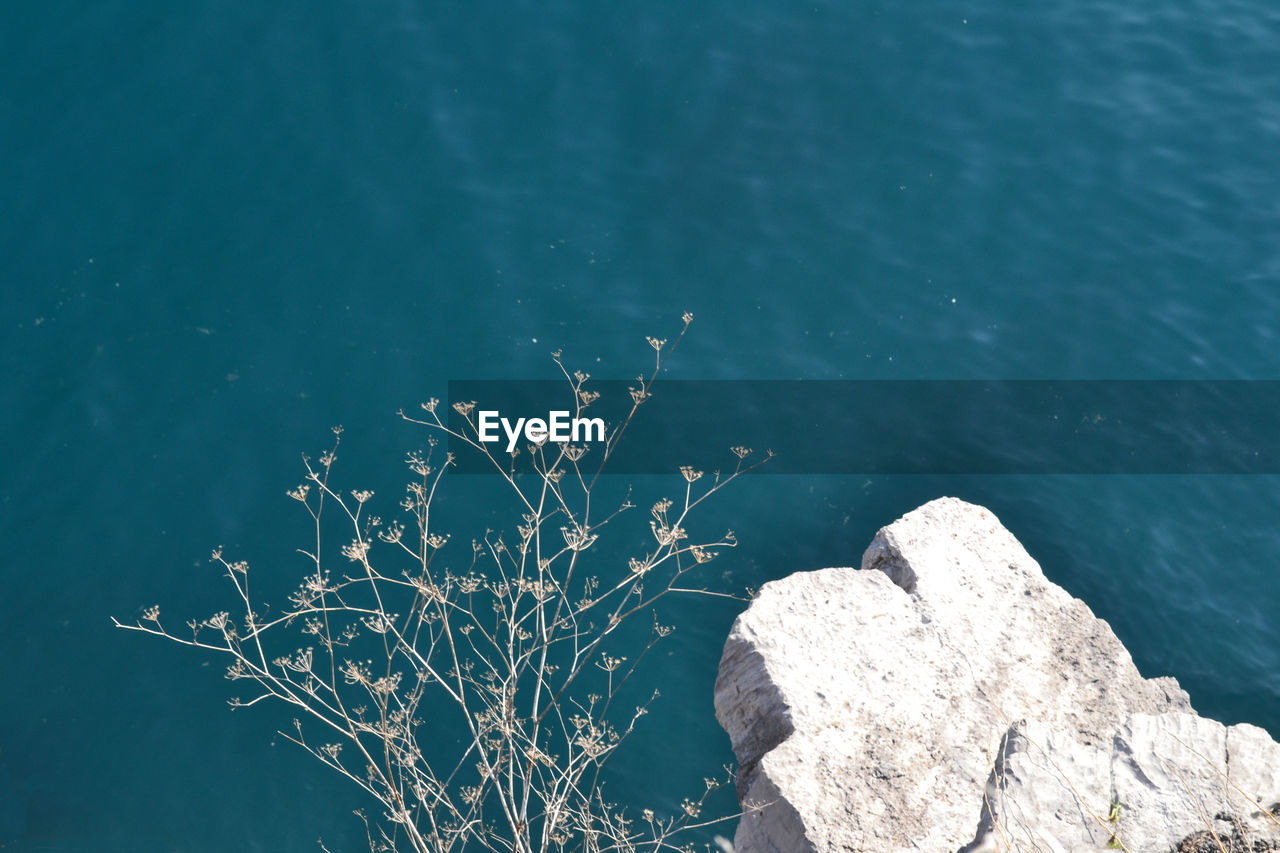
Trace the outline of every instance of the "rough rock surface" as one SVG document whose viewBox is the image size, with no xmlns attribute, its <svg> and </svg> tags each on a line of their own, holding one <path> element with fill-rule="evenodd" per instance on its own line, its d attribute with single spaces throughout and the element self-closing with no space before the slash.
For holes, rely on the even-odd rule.
<svg viewBox="0 0 1280 853">
<path fill-rule="evenodd" d="M 1122 850 L 1138 853 L 1210 853 L 1280 849 L 1280 746 L 1254 725 L 1228 726 L 1197 716 L 1174 679 L 1144 679 L 1111 629 L 1081 602 L 1045 579 L 1038 565 L 989 510 L 946 497 L 929 503 L 880 531 L 862 558 L 862 567 L 804 572 L 766 585 L 733 626 L 721 662 L 714 703 L 739 759 L 739 793 L 746 810 L 735 836 L 736 853 L 791 853 L 795 851 L 928 851 L 933 852 Z"/>
</svg>

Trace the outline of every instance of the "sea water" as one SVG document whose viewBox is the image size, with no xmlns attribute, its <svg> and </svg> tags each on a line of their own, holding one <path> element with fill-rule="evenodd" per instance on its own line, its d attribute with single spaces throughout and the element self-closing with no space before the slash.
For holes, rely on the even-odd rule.
<svg viewBox="0 0 1280 853">
<path fill-rule="evenodd" d="M 206 558 L 218 544 L 277 580 L 301 574 L 308 521 L 284 495 L 339 422 L 347 427 L 340 474 L 396 511 L 404 453 L 425 440 L 395 412 L 444 393 L 449 379 L 554 379 L 549 351 L 602 378 L 631 378 L 653 359 L 644 335 L 673 338 L 686 310 L 696 317 L 667 374 L 682 379 L 1276 379 L 1280 270 L 1280 17 L 1267 2 L 880 3 L 155 3 L 10 3 L 0 10 L 3 382 L 0 751 L 0 845 L 12 850 L 182 851 L 363 849 L 354 789 L 273 733 L 291 714 L 263 707 L 230 714 L 220 660 L 111 628 L 157 602 L 177 622 L 227 608 L 229 590 Z M 1280 729 L 1280 543 L 1275 476 L 756 476 L 726 492 L 704 523 L 732 527 L 741 541 L 705 580 L 738 590 L 796 571 L 856 563 L 875 530 L 925 500 L 947 493 L 990 506 L 1056 580 L 1110 622 L 1146 675 L 1176 675 L 1203 714 Z M 664 614 L 679 627 L 649 671 L 663 693 L 609 785 L 613 798 L 669 811 L 733 756 L 714 719 L 710 695 L 722 642 L 741 602 L 682 600 Z M 449 500 L 459 542 L 482 534 L 488 509 L 461 480 Z M 671 486 L 645 478 L 636 487 L 654 499 Z"/>
</svg>

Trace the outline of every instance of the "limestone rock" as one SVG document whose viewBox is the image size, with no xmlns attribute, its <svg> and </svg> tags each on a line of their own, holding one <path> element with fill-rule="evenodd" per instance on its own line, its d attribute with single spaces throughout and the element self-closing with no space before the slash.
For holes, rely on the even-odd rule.
<svg viewBox="0 0 1280 853">
<path fill-rule="evenodd" d="M 746 812 L 736 832 L 736 853 L 790 853 L 801 851 L 930 851 L 937 852 L 1129 850 L 1133 853 L 1210 853 L 1280 849 L 1280 747 L 1256 726 L 1225 726 L 1194 715 L 1186 695 L 1171 678 L 1144 679 L 1108 625 L 1045 576 L 1038 565 L 989 510 L 946 497 L 932 502 L 879 531 L 858 568 L 835 568 L 798 574 L 767 584 L 733 626 L 721 662 L 714 704 L 739 760 L 738 790 Z"/>
</svg>

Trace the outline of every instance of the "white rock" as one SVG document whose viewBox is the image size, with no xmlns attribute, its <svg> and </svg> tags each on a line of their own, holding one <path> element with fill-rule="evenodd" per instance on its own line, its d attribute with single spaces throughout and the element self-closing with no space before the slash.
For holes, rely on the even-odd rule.
<svg viewBox="0 0 1280 853">
<path fill-rule="evenodd" d="M 1185 694 L 1171 678 L 1143 679 L 1112 630 L 1082 603 L 1045 579 L 1039 567 L 989 510 L 946 497 L 930 503 L 881 530 L 862 558 L 862 566 L 801 573 L 766 585 L 734 625 L 724 650 L 715 696 L 717 716 L 730 736 L 739 761 L 738 791 L 746 810 L 735 839 L 737 853 L 791 853 L 795 851 L 1064 851 L 1118 849 L 1141 853 L 1208 853 L 1280 849 L 1280 821 L 1267 810 L 1280 800 L 1280 747 L 1256 726 L 1226 726 L 1194 715 Z"/>
</svg>

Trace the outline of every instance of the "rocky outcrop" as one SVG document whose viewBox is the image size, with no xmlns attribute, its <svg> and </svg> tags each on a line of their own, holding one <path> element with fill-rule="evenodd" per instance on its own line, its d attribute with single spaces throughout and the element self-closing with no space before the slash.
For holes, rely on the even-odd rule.
<svg viewBox="0 0 1280 853">
<path fill-rule="evenodd" d="M 804 573 L 766 584 L 732 628 L 721 662 L 714 704 L 739 760 L 738 789 L 745 809 L 735 839 L 737 853 L 792 853 L 796 851 L 927 851 L 932 852 L 1129 850 L 1133 853 L 1207 853 L 1280 850 L 1280 747 L 1257 726 L 1223 724 L 1197 716 L 1174 679 L 1143 679 L 1110 627 L 1079 601 L 1046 579 L 1038 565 L 989 510 L 946 497 L 927 504 L 880 531 L 856 568 L 836 568 Z"/>
</svg>

